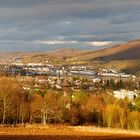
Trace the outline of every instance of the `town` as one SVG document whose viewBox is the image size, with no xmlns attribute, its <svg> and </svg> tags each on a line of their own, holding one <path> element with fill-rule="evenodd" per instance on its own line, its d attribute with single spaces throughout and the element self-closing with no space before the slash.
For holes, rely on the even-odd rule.
<svg viewBox="0 0 140 140">
<path fill-rule="evenodd" d="M 50 88 L 54 88 L 57 90 L 63 90 L 68 89 L 68 86 L 72 91 L 76 91 L 85 90 L 91 92 L 95 92 L 101 90 L 106 90 L 110 88 L 106 85 L 108 84 L 109 86 L 109 82 L 112 82 L 112 91 L 111 95 L 112 95 L 116 98 L 121 99 L 125 99 L 125 97 L 129 98 L 131 100 L 139 96 L 138 95 L 140 87 L 140 83 L 139 78 L 132 74 L 127 74 L 116 69 L 111 68 L 105 69 L 107 68 L 100 68 L 96 69 L 92 66 L 78 65 L 54 65 L 50 63 L 29 63 L 23 64 L 19 58 L 15 58 L 15 62 L 9 63 L 1 63 L 0 66 L 0 74 L 3 75 L 10 76 L 14 76 L 18 77 L 18 81 L 23 82 L 23 90 L 34 90 L 32 89 L 39 90 L 43 87 L 47 88 L 46 87 L 46 85 Z M 133 81 L 133 88 L 132 86 L 128 87 L 127 88 L 121 85 L 121 86 L 117 88 L 118 84 L 121 82 L 127 83 L 127 81 Z M 33 83 L 35 84 L 30 84 Z"/>
</svg>

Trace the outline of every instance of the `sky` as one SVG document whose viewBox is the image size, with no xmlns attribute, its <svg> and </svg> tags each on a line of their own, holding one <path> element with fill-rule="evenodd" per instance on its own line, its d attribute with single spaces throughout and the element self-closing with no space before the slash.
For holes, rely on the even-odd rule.
<svg viewBox="0 0 140 140">
<path fill-rule="evenodd" d="M 0 51 L 46 51 L 64 48 L 71 48 L 92 50 L 96 50 L 129 41 L 129 40 L 140 39 L 140 0 L 0 0 Z"/>
</svg>

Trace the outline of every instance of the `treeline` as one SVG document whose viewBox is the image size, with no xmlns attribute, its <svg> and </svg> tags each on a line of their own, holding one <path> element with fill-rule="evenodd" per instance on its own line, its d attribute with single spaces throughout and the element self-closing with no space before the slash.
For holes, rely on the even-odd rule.
<svg viewBox="0 0 140 140">
<path fill-rule="evenodd" d="M 28 92 L 23 90 L 22 84 L 17 82 L 16 79 L 12 78 L 5 77 L 1 77 L 0 80 L 0 124 L 23 124 L 28 123 L 32 124 L 37 123 L 41 123 L 45 125 L 47 123 L 51 123 L 55 124 L 58 123 L 62 123 L 72 125 L 89 125 L 87 124 L 94 125 L 104 127 L 120 128 L 127 129 L 140 129 L 140 98 L 135 99 L 135 104 L 126 99 L 127 100 L 119 100 L 115 99 L 110 95 L 106 93 L 95 94 L 91 92 L 81 91 L 74 92 L 70 91 L 60 91 L 48 89 L 44 90 L 44 93 L 38 92 L 32 90 Z"/>
</svg>

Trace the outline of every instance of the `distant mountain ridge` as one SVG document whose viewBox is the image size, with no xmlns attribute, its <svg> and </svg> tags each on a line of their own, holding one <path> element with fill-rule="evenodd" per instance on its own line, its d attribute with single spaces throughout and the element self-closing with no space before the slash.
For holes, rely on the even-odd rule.
<svg viewBox="0 0 140 140">
<path fill-rule="evenodd" d="M 68 60 L 72 58 L 76 61 L 82 61 L 86 60 L 87 61 L 91 61 L 89 62 L 96 60 L 105 61 L 122 60 L 140 60 L 140 40 L 133 40 L 135 41 L 130 41 L 127 43 L 125 43 L 111 47 L 112 48 L 107 48 L 95 51 L 84 50 L 76 49 L 68 49 L 70 48 L 55 50 L 57 51 L 43 52 L 22 52 L 4 53 L 0 53 L 0 58 L 9 57 L 13 57 L 20 56 L 24 58 L 25 60 L 27 59 L 31 61 L 34 60 L 38 60 L 39 61 L 48 58 L 48 57 L 51 58 L 59 60 L 63 59 Z"/>
</svg>

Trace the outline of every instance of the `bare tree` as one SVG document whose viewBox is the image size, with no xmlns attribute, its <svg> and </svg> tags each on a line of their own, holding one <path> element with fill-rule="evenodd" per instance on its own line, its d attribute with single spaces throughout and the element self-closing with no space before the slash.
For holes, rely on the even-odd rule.
<svg viewBox="0 0 140 140">
<path fill-rule="evenodd" d="M 2 77 L 1 79 L 0 77 L 0 98 L 2 106 L 2 115 L 3 113 L 2 117 L 3 115 L 2 119 L 2 123 L 4 124 L 6 119 L 6 113 L 7 115 L 9 108 L 10 110 L 11 104 L 11 102 L 12 92 L 17 90 L 15 90 L 15 82 L 11 77 L 11 79 L 6 77 Z"/>
</svg>

